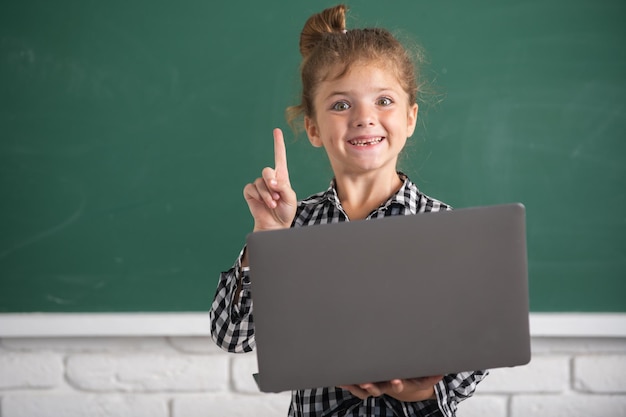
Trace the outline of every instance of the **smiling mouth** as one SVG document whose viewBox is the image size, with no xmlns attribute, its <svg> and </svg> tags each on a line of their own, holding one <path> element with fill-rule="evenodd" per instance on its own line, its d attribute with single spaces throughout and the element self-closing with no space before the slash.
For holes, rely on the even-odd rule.
<svg viewBox="0 0 626 417">
<path fill-rule="evenodd" d="M 348 143 L 355 146 L 368 146 L 375 145 L 379 143 L 383 140 L 384 140 L 384 137 L 378 137 L 374 138 L 364 139 L 359 139 L 349 140 Z"/>
</svg>

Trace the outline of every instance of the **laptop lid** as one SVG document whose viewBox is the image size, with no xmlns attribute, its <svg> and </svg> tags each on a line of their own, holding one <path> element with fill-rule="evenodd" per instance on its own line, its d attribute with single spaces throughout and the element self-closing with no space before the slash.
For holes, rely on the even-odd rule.
<svg viewBox="0 0 626 417">
<path fill-rule="evenodd" d="M 269 392 L 363 383 L 522 365 L 530 361 L 529 311 L 525 219 L 525 207 L 521 204 L 508 204 L 296 228 L 251 234 L 247 237 L 260 390 Z"/>
</svg>

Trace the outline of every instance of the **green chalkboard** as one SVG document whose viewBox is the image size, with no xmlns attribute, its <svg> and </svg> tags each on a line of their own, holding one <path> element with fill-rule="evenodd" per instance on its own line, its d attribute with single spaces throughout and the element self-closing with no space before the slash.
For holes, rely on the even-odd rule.
<svg viewBox="0 0 626 417">
<path fill-rule="evenodd" d="M 332 175 L 323 152 L 310 146 L 305 138 L 290 132 L 283 118 L 284 107 L 296 103 L 298 92 L 298 34 L 307 16 L 334 2 L 238 1 L 28 1 L 6 0 L 0 6 L 0 312 L 208 311 L 220 271 L 231 266 L 252 225 L 241 189 L 273 161 L 271 128 L 285 128 L 292 183 L 300 198 L 326 188 Z M 437 94 L 421 107 L 419 127 L 403 158 L 402 167 L 425 193 L 459 207 L 520 201 L 526 205 L 532 311 L 626 311 L 626 3 L 622 1 L 564 0 L 441 2 L 422 0 L 386 1 L 351 1 L 350 26 L 384 26 L 424 45 L 430 61 L 423 70 Z"/>
</svg>

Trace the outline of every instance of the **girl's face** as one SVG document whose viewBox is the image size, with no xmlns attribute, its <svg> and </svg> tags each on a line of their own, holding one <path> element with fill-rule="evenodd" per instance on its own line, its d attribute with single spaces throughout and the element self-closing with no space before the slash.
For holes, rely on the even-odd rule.
<svg viewBox="0 0 626 417">
<path fill-rule="evenodd" d="M 414 132 L 418 108 L 417 103 L 409 104 L 407 93 L 403 90 L 393 72 L 381 66 L 367 65 L 355 65 L 342 77 L 321 82 L 314 95 L 314 117 L 305 117 L 305 126 L 309 139 L 314 146 L 325 148 L 335 175 L 355 175 L 367 173 L 395 172 L 397 159 L 408 138 Z"/>
</svg>

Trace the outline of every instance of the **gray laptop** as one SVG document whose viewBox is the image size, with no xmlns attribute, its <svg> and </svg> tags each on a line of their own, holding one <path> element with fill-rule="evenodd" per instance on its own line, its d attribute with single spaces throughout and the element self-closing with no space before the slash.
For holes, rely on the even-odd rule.
<svg viewBox="0 0 626 417">
<path fill-rule="evenodd" d="M 529 310 L 525 218 L 523 204 L 506 204 L 449 211 L 252 233 L 247 238 L 259 374 L 257 380 L 261 391 L 271 392 L 381 381 L 521 365 L 530 362 Z"/>
</svg>

